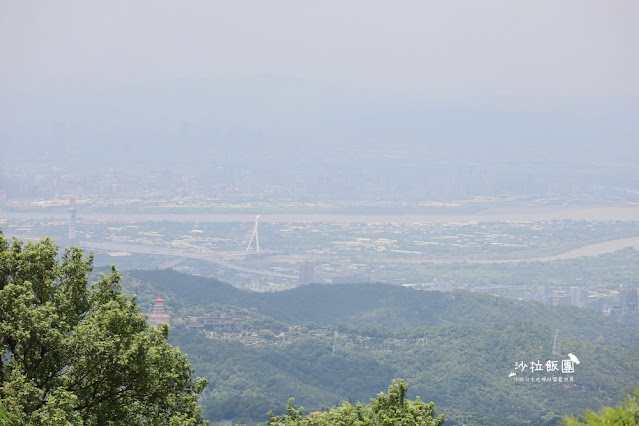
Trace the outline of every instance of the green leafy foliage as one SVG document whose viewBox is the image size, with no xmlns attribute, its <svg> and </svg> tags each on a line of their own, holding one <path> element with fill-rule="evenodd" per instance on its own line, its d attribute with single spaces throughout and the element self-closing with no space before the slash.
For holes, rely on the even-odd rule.
<svg viewBox="0 0 639 426">
<path fill-rule="evenodd" d="M 276 416 L 270 411 L 267 426 L 320 426 L 343 425 L 366 426 L 441 426 L 444 422 L 444 416 L 435 417 L 435 408 L 433 403 L 422 402 L 418 397 L 413 401 L 406 399 L 406 395 L 408 388 L 407 384 L 401 379 L 394 380 L 389 387 L 387 395 L 382 392 L 367 405 L 363 406 L 359 403 L 354 406 L 347 402 L 329 411 L 322 412 L 305 415 L 303 408 L 294 408 L 294 399 L 290 399 L 285 414 Z"/>
<path fill-rule="evenodd" d="M 139 312 L 134 298 L 129 299 L 120 291 L 119 274 L 114 270 L 92 283 L 87 282 L 92 268 L 92 256 L 85 257 L 80 249 L 74 248 L 64 250 L 60 257 L 58 247 L 49 239 L 26 244 L 14 239 L 12 244 L 0 234 L 0 349 L 3 354 L 0 367 L 0 404 L 6 411 L 7 424 L 113 424 L 194 425 L 203 423 L 197 398 L 206 385 L 206 381 L 191 379 L 193 372 L 185 356 L 168 344 L 168 326 L 153 328 L 147 326 L 145 316 Z"/>
<path fill-rule="evenodd" d="M 633 392 L 629 392 L 627 397 L 621 404 L 616 407 L 605 407 L 598 413 L 588 410 L 583 414 L 581 419 L 570 417 L 564 419 L 564 426 L 577 426 L 581 425 L 600 426 L 614 425 L 631 426 L 635 426 L 639 425 L 639 387 Z"/>
</svg>

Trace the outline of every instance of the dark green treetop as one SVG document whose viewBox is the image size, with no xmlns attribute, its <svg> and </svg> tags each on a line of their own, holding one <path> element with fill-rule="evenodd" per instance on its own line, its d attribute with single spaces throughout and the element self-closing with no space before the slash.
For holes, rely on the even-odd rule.
<svg viewBox="0 0 639 426">
<path fill-rule="evenodd" d="M 616 407 L 605 407 L 597 413 L 589 410 L 584 413 L 580 419 L 573 417 L 568 417 L 564 419 L 564 426 L 577 426 L 581 425 L 598 426 L 614 425 L 629 426 L 635 426 L 639 425 L 639 387 L 632 392 L 628 392 L 628 395 L 622 403 Z"/>
<path fill-rule="evenodd" d="M 389 387 L 387 395 L 382 392 L 367 405 L 363 406 L 359 403 L 355 406 L 346 402 L 340 406 L 327 412 L 313 413 L 305 415 L 302 407 L 295 409 L 293 399 L 289 400 L 286 414 L 276 416 L 270 411 L 267 426 L 319 426 L 342 425 L 365 426 L 442 426 L 445 418 L 441 415 L 435 418 L 435 408 L 433 403 L 427 403 L 420 401 L 419 397 L 412 401 L 405 398 L 408 387 L 402 379 L 395 379 Z"/>
<path fill-rule="evenodd" d="M 168 326 L 154 328 L 147 326 L 145 317 L 139 310 L 134 297 L 129 299 L 120 291 L 119 276 L 115 269 L 89 284 L 93 255 L 84 256 L 83 251 L 75 247 L 66 249 L 61 254 L 58 246 L 49 239 L 26 243 L 15 239 L 10 243 L 0 232 L 0 352 L 0 405 L 6 411 L 6 424 L 39 424 L 46 425 L 71 424 L 106 425 L 110 424 L 191 425 L 204 424 L 197 400 L 207 381 L 192 378 L 193 371 L 185 356 L 167 342 Z"/>
</svg>

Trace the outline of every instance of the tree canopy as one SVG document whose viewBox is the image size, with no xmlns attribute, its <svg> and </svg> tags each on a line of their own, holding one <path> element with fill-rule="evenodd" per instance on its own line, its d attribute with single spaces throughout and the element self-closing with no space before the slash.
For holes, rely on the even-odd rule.
<svg viewBox="0 0 639 426">
<path fill-rule="evenodd" d="M 112 424 L 191 425 L 203 424 L 197 399 L 207 383 L 202 379 L 192 379 L 193 371 L 185 356 L 167 342 L 168 325 L 155 328 L 147 326 L 145 316 L 139 312 L 135 297 L 128 298 L 120 291 L 119 274 L 113 267 L 109 274 L 97 276 L 91 279 L 93 257 L 74 247 L 62 250 L 49 239 L 26 243 L 15 239 L 11 242 L 0 233 L 0 350 L 2 354 L 0 368 L 0 406 L 4 407 L 6 424 L 72 424 L 105 425 Z"/>
<path fill-rule="evenodd" d="M 616 407 L 605 407 L 598 413 L 588 410 L 579 419 L 572 417 L 564 418 L 564 426 L 576 426 L 585 425 L 596 426 L 617 425 L 634 426 L 639 425 L 639 387 L 632 392 L 628 392 L 628 395 L 622 403 Z"/>
<path fill-rule="evenodd" d="M 359 403 L 355 406 L 347 402 L 327 412 L 321 412 L 305 415 L 302 406 L 298 410 L 294 406 L 294 399 L 289 400 L 286 414 L 275 416 L 270 412 L 267 426 L 288 426 L 292 425 L 305 426 L 320 426 L 343 425 L 370 426 L 442 426 L 445 418 L 441 415 L 435 418 L 435 408 L 433 403 L 421 402 L 418 396 L 414 401 L 406 400 L 407 385 L 402 379 L 395 379 L 389 387 L 387 395 L 381 392 L 364 407 Z"/>
</svg>

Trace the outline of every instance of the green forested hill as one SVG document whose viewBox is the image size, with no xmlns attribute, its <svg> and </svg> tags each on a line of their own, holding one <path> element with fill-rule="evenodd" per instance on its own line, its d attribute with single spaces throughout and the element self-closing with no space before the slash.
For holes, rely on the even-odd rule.
<svg viewBox="0 0 639 426">
<path fill-rule="evenodd" d="M 625 390 L 635 388 L 639 382 L 639 326 L 623 326 L 584 309 L 552 307 L 538 303 L 517 301 L 464 292 L 443 294 L 377 284 L 330 286 L 312 285 L 285 292 L 269 294 L 246 293 L 218 281 L 166 271 L 134 271 L 126 278 L 130 291 L 141 290 L 166 297 L 175 316 L 194 311 L 204 312 L 227 304 L 251 309 L 274 330 L 302 323 L 306 332 L 287 344 L 276 339 L 270 344 L 251 346 L 235 341 L 211 339 L 177 325 L 172 326 L 171 342 L 187 354 L 198 374 L 207 378 L 210 384 L 202 403 L 204 412 L 210 419 L 264 420 L 267 409 L 283 410 L 289 397 L 294 396 L 297 404 L 311 410 L 333 406 L 343 400 L 366 401 L 398 376 L 408 380 L 411 394 L 436 403 L 438 410 L 457 423 L 464 421 L 479 424 L 513 424 L 530 421 L 534 424 L 552 424 L 562 415 L 619 403 Z M 581 358 L 571 383 L 517 382 L 508 376 L 516 363 L 565 358 L 570 351 Z M 560 330 L 563 358 L 551 354 L 555 328 Z M 562 376 L 527 372 L 516 377 Z"/>
<path fill-rule="evenodd" d="M 384 388 L 397 374 L 393 367 L 381 364 L 370 354 L 359 354 L 362 356 L 332 356 L 330 343 L 315 339 L 310 339 L 287 346 L 272 346 L 252 347 L 236 342 L 207 339 L 203 334 L 177 327 L 172 331 L 171 342 L 189 355 L 189 359 L 198 373 L 209 378 L 209 388 L 202 402 L 204 415 L 211 419 L 234 419 L 238 421 L 265 420 L 267 410 L 282 411 L 290 396 L 295 396 L 297 403 L 311 409 L 319 409 L 323 407 L 331 407 L 345 399 L 366 400 L 376 393 L 378 388 Z"/>
<path fill-rule="evenodd" d="M 367 327 L 380 326 L 398 328 L 440 324 L 491 324 L 530 322 L 560 330 L 562 335 L 639 348 L 639 327 L 622 326 L 595 312 L 574 307 L 554 307 L 538 302 L 513 300 L 475 293 L 463 292 L 447 293 L 420 291 L 393 285 L 376 284 L 326 285 L 312 284 L 287 291 L 272 293 L 259 293 L 243 291 L 217 280 L 188 275 L 169 270 L 137 270 L 128 273 L 129 277 L 149 284 L 157 291 L 175 298 L 179 305 L 196 306 L 214 304 L 231 305 L 246 308 L 255 308 L 261 313 L 277 320 L 293 323 L 339 324 L 344 323 Z"/>
</svg>

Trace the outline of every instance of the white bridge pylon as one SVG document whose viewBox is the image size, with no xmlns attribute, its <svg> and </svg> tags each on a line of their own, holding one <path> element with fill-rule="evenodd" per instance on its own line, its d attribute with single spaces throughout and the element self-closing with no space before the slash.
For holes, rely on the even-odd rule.
<svg viewBox="0 0 639 426">
<path fill-rule="evenodd" d="M 247 247 L 246 252 L 250 252 L 249 251 L 254 240 L 255 240 L 255 252 L 258 253 L 260 252 L 259 239 L 258 230 L 258 226 L 260 215 L 257 215 L 255 221 L 254 229 L 253 230 Z"/>
</svg>

